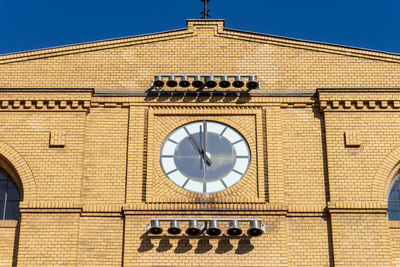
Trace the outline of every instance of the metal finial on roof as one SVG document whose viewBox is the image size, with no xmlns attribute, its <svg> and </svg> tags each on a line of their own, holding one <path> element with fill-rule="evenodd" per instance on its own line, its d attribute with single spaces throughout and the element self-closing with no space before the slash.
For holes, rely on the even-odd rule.
<svg viewBox="0 0 400 267">
<path fill-rule="evenodd" d="M 207 3 L 211 0 L 199 0 L 204 3 L 204 11 L 200 13 L 202 15 L 202 19 L 208 19 L 210 17 L 208 13 L 211 10 L 208 10 L 207 5 Z"/>
</svg>

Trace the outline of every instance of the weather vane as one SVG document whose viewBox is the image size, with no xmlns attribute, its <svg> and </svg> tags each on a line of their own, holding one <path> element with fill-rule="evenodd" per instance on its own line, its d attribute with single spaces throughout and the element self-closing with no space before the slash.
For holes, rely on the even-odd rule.
<svg viewBox="0 0 400 267">
<path fill-rule="evenodd" d="M 207 9 L 207 3 L 211 0 L 199 0 L 204 3 L 204 11 L 200 13 L 202 15 L 202 19 L 208 19 L 210 17 L 208 13 L 210 10 Z"/>
</svg>

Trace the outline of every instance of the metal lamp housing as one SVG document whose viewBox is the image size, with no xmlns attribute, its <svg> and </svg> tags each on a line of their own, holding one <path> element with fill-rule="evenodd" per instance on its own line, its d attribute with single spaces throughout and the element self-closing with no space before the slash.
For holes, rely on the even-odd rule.
<svg viewBox="0 0 400 267">
<path fill-rule="evenodd" d="M 222 231 L 221 230 L 218 226 L 218 221 L 216 220 L 210 220 L 207 228 L 206 233 L 211 236 L 216 236 L 220 235 Z"/>
<path fill-rule="evenodd" d="M 206 85 L 205 84 L 200 75 L 198 75 L 194 77 L 194 81 L 192 82 L 192 86 L 195 88 L 202 88 Z"/>
<path fill-rule="evenodd" d="M 177 220 L 172 220 L 170 224 L 170 226 L 167 231 L 168 231 L 169 234 L 176 235 L 181 233 L 181 229 L 179 228 L 179 224 Z"/>
<path fill-rule="evenodd" d="M 179 86 L 185 88 L 190 86 L 190 83 L 187 76 L 183 76 L 180 81 L 179 84 Z"/>
<path fill-rule="evenodd" d="M 206 84 L 205 82 L 206 87 L 211 88 L 213 88 L 217 86 L 217 82 L 215 80 L 213 75 L 211 75 L 207 77 L 206 80 Z"/>
<path fill-rule="evenodd" d="M 247 232 L 248 235 L 254 237 L 256 237 L 262 235 L 264 232 L 261 227 L 261 224 L 259 220 L 251 220 L 250 223 L 250 227 Z"/>
<path fill-rule="evenodd" d="M 235 80 L 232 84 L 235 88 L 240 88 L 244 86 L 244 82 L 242 80 L 241 76 L 237 76 L 236 75 Z"/>
<path fill-rule="evenodd" d="M 190 220 L 189 222 L 189 226 L 186 230 L 186 234 L 190 236 L 195 236 L 200 235 L 202 231 L 201 230 L 199 226 L 198 227 L 198 223 L 197 220 Z"/>
<path fill-rule="evenodd" d="M 227 76 L 222 76 L 220 82 L 219 81 L 219 86 L 222 88 L 227 88 L 231 86 L 231 84 Z"/>
<path fill-rule="evenodd" d="M 162 88 L 164 85 L 165 84 L 162 78 L 162 76 L 158 75 L 154 77 L 156 78 L 155 79 L 153 83 L 154 87 L 158 88 Z"/>
<path fill-rule="evenodd" d="M 158 235 L 162 233 L 163 231 L 163 230 L 160 226 L 160 221 L 158 220 L 151 220 L 150 228 L 149 231 L 151 234 Z"/>
<path fill-rule="evenodd" d="M 168 80 L 166 84 L 168 87 L 176 87 L 178 84 L 176 80 L 175 81 L 175 76 L 173 75 L 171 75 Z"/>
<path fill-rule="evenodd" d="M 247 83 L 246 82 L 246 87 L 249 89 L 257 89 L 259 86 L 259 82 L 257 81 L 255 76 L 250 76 Z"/>
<path fill-rule="evenodd" d="M 227 234 L 231 236 L 236 236 L 241 235 L 243 231 L 242 230 L 239 226 L 239 224 L 238 220 L 232 220 L 231 222 L 230 220 L 228 231 L 227 229 Z"/>
</svg>

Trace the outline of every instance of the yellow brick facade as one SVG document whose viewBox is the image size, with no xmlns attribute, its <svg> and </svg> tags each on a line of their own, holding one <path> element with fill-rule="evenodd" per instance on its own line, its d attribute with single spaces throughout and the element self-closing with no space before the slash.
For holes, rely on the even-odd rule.
<svg viewBox="0 0 400 267">
<path fill-rule="evenodd" d="M 400 168 L 400 90 L 400 56 L 384 53 L 302 41 L 226 29 L 221 20 L 188 20 L 186 29 L 156 34 L 0 56 L 0 166 L 12 176 L 22 195 L 19 221 L 0 220 L 0 266 L 43 266 L 47 265 L 96 266 L 400 266 L 399 249 L 400 224 L 387 218 L 387 193 Z M 160 149 L 165 138 L 175 129 L 187 123 L 199 120 L 211 120 L 229 125 L 238 131 L 248 142 L 251 154 L 249 169 L 241 181 L 227 190 L 210 194 L 193 193 L 178 187 L 165 176 L 159 162 Z M 215 217 L 261 218 L 267 232 L 259 237 L 221 235 L 217 237 L 161 234 L 157 236 L 146 233 L 146 226 L 152 217 Z M 188 94 L 178 87 L 176 93 L 147 93 L 156 73 L 255 73 L 260 83 L 260 90 L 225 93 L 218 86 L 215 92 Z M 229 226 L 223 221 L 221 227 L 224 234 Z M 162 228 L 168 228 L 168 223 L 162 222 Z"/>
</svg>

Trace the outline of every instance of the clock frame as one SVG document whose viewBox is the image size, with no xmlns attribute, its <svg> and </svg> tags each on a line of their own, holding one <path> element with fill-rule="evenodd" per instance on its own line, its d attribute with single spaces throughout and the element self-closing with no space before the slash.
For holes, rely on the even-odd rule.
<svg viewBox="0 0 400 267">
<path fill-rule="evenodd" d="M 142 187 L 142 199 L 147 203 L 191 202 L 204 200 L 221 201 L 228 203 L 243 202 L 265 202 L 267 189 L 266 178 L 264 154 L 265 145 L 262 131 L 257 131 L 258 127 L 263 124 L 262 108 L 212 107 L 207 108 L 187 107 L 174 107 L 156 106 L 149 108 L 144 119 L 145 123 L 145 135 L 148 139 L 145 143 L 143 170 L 142 175 L 144 183 Z M 228 125 L 235 129 L 244 137 L 248 144 L 251 156 L 251 160 L 247 172 L 237 184 L 225 190 L 213 193 L 198 193 L 186 190 L 178 186 L 166 176 L 160 164 L 160 150 L 164 141 L 171 132 L 183 125 L 199 120 L 204 120 L 213 121 Z"/>
</svg>

